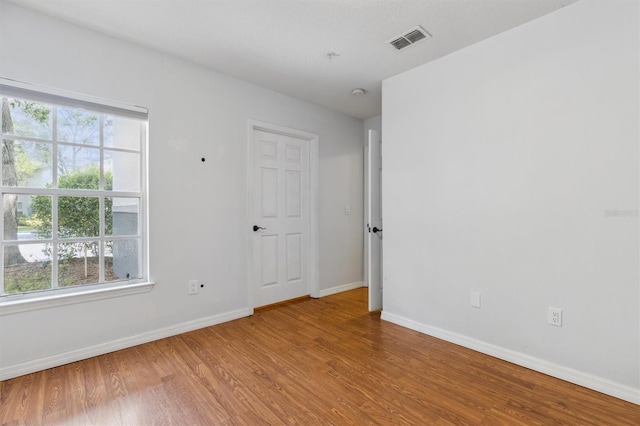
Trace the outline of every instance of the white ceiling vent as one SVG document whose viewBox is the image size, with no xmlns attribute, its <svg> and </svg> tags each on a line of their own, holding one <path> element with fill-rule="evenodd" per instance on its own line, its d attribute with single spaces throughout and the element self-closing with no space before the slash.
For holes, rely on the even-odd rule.
<svg viewBox="0 0 640 426">
<path fill-rule="evenodd" d="M 388 43 L 398 50 L 402 50 L 410 46 L 419 42 L 427 39 L 431 37 L 431 35 L 425 31 L 423 27 L 417 26 L 408 31 L 388 41 Z"/>
</svg>

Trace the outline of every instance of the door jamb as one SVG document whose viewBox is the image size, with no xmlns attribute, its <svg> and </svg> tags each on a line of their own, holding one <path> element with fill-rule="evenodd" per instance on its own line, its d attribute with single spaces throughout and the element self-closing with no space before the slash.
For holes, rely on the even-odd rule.
<svg viewBox="0 0 640 426">
<path fill-rule="evenodd" d="M 254 179 L 253 172 L 253 157 L 254 151 L 253 134 L 256 130 L 288 136 L 309 142 L 309 188 L 310 192 L 309 203 L 310 216 L 309 221 L 309 258 L 308 289 L 312 298 L 319 298 L 319 292 L 319 194 L 319 135 L 312 133 L 287 127 L 249 119 L 248 124 L 247 175 L 247 215 L 246 219 L 247 241 L 247 257 L 248 261 L 247 268 L 247 297 L 248 307 L 254 309 L 253 286 L 253 232 L 250 228 L 253 224 L 253 199 L 252 195 Z"/>
</svg>

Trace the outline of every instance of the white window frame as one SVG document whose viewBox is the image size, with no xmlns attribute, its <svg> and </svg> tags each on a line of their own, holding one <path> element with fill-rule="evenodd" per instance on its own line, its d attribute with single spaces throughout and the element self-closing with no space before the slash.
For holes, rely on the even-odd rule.
<svg viewBox="0 0 640 426">
<path fill-rule="evenodd" d="M 114 147 L 105 148 L 110 152 L 139 152 L 141 157 L 140 172 L 140 192 L 109 191 L 109 196 L 114 198 L 132 196 L 140 199 L 138 231 L 136 238 L 139 242 L 139 264 L 141 277 L 137 279 L 49 289 L 50 290 L 10 294 L 0 296 L 0 316 L 27 311 L 147 292 L 151 290 L 154 284 L 149 277 L 149 260 L 148 197 L 148 124 L 142 132 L 140 151 Z M 139 119 L 148 122 L 148 110 L 144 108 L 45 87 L 0 77 L 0 93 L 4 96 L 27 99 L 67 107 L 82 108 L 100 113 Z M 79 190 L 9 187 L 1 186 L 0 197 L 5 193 L 39 195 L 106 196 L 102 190 Z M 99 237 L 64 239 L 64 242 L 95 241 L 131 239 L 131 236 L 104 235 L 104 218 L 101 217 Z M 55 249 L 59 240 L 55 227 L 57 210 L 52 202 L 53 225 L 51 243 Z M 27 141 L 52 143 L 52 149 L 56 149 L 58 142 L 54 136 L 51 140 L 42 141 L 36 138 L 20 137 L 15 139 Z M 77 146 L 87 148 L 97 148 L 91 145 L 71 144 L 65 142 L 64 146 Z M 4 274 L 4 256 L 0 256 L 0 273 Z M 20 241 L 21 244 L 42 243 L 42 240 Z M 57 182 L 57 169 L 54 164 L 52 181 Z M 103 161 L 100 162 L 101 188 L 103 183 Z M 101 159 L 105 149 L 102 143 L 99 146 Z M 99 280 L 104 281 L 104 271 L 101 267 Z M 104 254 L 101 249 L 100 259 L 102 265 Z M 4 224 L 0 220 L 0 232 Z M 52 259 L 58 259 L 54 251 Z M 52 277 L 57 272 L 54 266 Z"/>
</svg>

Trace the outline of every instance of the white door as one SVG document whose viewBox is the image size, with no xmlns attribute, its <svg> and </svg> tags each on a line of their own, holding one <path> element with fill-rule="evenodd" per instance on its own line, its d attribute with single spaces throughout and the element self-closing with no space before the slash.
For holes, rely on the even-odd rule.
<svg viewBox="0 0 640 426">
<path fill-rule="evenodd" d="M 252 228 L 253 234 L 253 305 L 258 307 L 302 296 L 309 294 L 310 193 L 309 188 L 309 141 L 253 129 L 253 186 L 252 190 L 253 220 Z"/>
<path fill-rule="evenodd" d="M 382 309 L 382 236 L 381 191 L 382 166 L 381 153 L 381 141 L 380 132 L 373 130 L 369 130 L 368 139 L 368 174 L 367 179 L 368 185 L 368 204 L 367 208 L 368 212 L 367 238 L 368 244 L 368 283 L 369 293 L 368 302 L 370 311 L 373 311 Z"/>
</svg>

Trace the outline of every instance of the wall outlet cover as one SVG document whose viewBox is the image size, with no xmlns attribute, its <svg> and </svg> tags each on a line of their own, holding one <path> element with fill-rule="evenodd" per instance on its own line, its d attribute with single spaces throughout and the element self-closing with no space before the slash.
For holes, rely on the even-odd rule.
<svg viewBox="0 0 640 426">
<path fill-rule="evenodd" d="M 198 293 L 199 285 L 198 280 L 192 280 L 188 281 L 188 294 L 191 295 L 196 294 Z"/>
<path fill-rule="evenodd" d="M 548 323 L 555 326 L 561 327 L 562 325 L 562 311 L 560 308 L 550 307 L 548 309 Z"/>
</svg>

